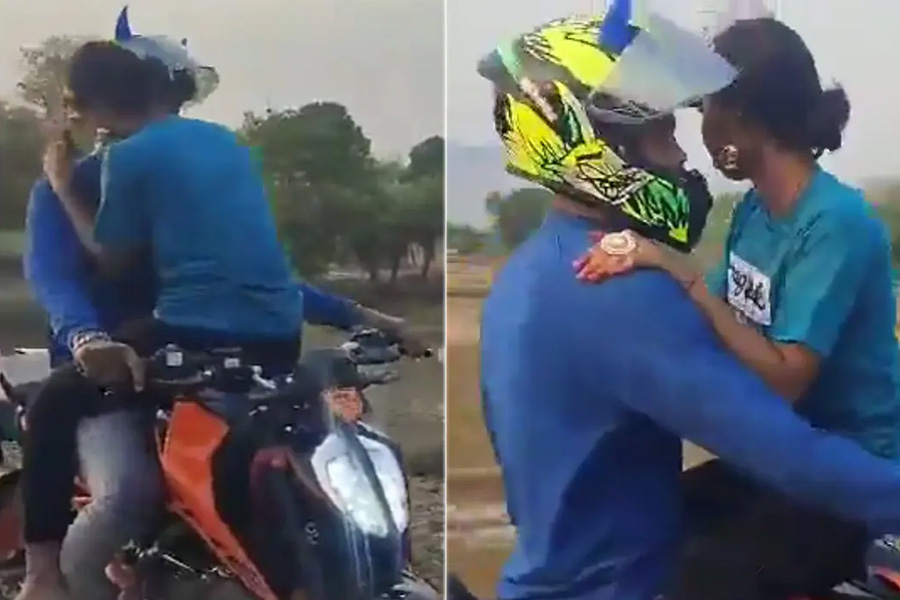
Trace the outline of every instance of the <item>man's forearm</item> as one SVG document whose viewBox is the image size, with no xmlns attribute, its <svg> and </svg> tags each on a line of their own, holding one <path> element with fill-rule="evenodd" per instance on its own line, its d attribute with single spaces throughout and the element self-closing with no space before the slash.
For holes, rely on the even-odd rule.
<svg viewBox="0 0 900 600">
<path fill-rule="evenodd" d="M 666 356 L 663 348 L 648 346 L 635 355 L 622 358 L 621 369 L 629 383 L 623 397 L 630 407 L 646 415 L 662 427 L 699 445 L 763 483 L 799 500 L 825 508 L 843 517 L 866 522 L 876 534 L 900 530 L 900 467 L 890 461 L 875 457 L 851 440 L 816 429 L 795 414 L 789 405 L 775 395 L 722 351 L 697 350 L 694 354 L 686 347 L 677 356 Z"/>
</svg>

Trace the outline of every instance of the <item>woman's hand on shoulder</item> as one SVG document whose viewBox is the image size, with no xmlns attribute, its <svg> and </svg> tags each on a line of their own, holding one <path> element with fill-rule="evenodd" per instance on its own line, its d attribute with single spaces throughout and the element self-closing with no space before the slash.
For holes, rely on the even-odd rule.
<svg viewBox="0 0 900 600">
<path fill-rule="evenodd" d="M 638 268 L 663 268 L 663 249 L 651 241 L 631 231 L 627 230 L 619 232 L 595 232 L 590 235 L 596 242 L 588 251 L 573 264 L 578 280 L 596 283 L 613 276 L 629 272 Z"/>
<path fill-rule="evenodd" d="M 702 282 L 702 274 L 693 264 L 688 257 L 632 231 L 627 230 L 614 233 L 598 232 L 590 234 L 597 242 L 588 252 L 574 263 L 577 278 L 583 281 L 596 283 L 613 276 L 629 272 L 641 268 L 654 268 L 668 272 L 687 291 L 693 295 L 698 282 Z"/>
</svg>

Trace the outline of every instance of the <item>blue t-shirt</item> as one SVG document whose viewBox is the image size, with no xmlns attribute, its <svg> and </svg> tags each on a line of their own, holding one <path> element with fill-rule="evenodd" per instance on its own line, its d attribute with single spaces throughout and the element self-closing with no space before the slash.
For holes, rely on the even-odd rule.
<svg viewBox="0 0 900 600">
<path fill-rule="evenodd" d="M 129 320 L 150 317 L 155 305 L 157 293 L 156 278 L 148 257 L 144 257 L 120 276 L 113 278 L 101 276 L 88 252 L 81 243 L 73 226 L 60 201 L 45 178 L 41 178 L 34 185 L 28 203 L 26 223 L 26 247 L 23 257 L 25 275 L 36 298 L 48 315 L 53 338 L 50 349 L 53 365 L 71 359 L 69 348 L 75 334 L 90 330 L 114 332 Z M 78 161 L 73 171 L 71 184 L 78 199 L 94 209 L 100 203 L 101 156 L 92 154 Z"/>
<path fill-rule="evenodd" d="M 818 170 L 792 212 L 785 217 L 772 216 L 757 193 L 751 190 L 735 210 L 721 266 L 710 276 L 711 288 L 732 305 L 738 318 L 777 342 L 802 344 L 822 358 L 820 373 L 796 407 L 814 426 L 847 435 L 881 457 L 900 457 L 900 352 L 895 334 L 896 304 L 892 286 L 891 244 L 886 228 L 860 192 L 845 185 L 824 170 Z"/>
<path fill-rule="evenodd" d="M 900 527 L 900 467 L 877 458 L 846 438 L 815 430 L 724 348 L 704 317 L 676 283 L 662 272 L 640 271 L 596 285 L 577 282 L 571 265 L 590 245 L 590 222 L 553 212 L 536 234 L 518 249 L 498 275 L 484 306 L 482 326 L 482 397 L 485 421 L 501 468 L 510 517 L 517 530 L 516 544 L 497 589 L 501 599 L 650 600 L 662 591 L 670 574 L 682 529 L 679 474 L 681 470 L 681 437 L 691 440 L 768 485 L 797 498 L 867 522 L 876 533 Z"/>
<path fill-rule="evenodd" d="M 97 242 L 114 250 L 127 250 L 144 246 L 150 247 L 161 285 L 155 315 L 167 325 L 226 333 L 233 336 L 285 337 L 299 333 L 302 321 L 302 303 L 277 235 L 261 179 L 255 169 L 249 150 L 241 145 L 233 132 L 218 124 L 173 116 L 154 122 L 127 139 L 109 146 L 104 162 L 103 196 L 96 219 L 95 234 Z"/>
</svg>

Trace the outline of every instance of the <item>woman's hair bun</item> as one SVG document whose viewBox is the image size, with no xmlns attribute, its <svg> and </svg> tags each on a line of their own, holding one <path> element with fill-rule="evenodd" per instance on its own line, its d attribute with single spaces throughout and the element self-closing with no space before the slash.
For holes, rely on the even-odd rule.
<svg viewBox="0 0 900 600">
<path fill-rule="evenodd" d="M 809 145 L 816 153 L 820 154 L 825 151 L 835 151 L 841 148 L 843 140 L 843 132 L 849 120 L 851 109 L 849 99 L 845 90 L 838 86 L 823 91 L 809 115 L 807 122 L 807 131 Z"/>
</svg>

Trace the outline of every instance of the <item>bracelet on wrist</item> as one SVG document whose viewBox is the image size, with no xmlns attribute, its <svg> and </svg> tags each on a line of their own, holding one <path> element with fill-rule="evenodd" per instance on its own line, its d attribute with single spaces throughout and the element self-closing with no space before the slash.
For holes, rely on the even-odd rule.
<svg viewBox="0 0 900 600">
<path fill-rule="evenodd" d="M 98 340 L 107 341 L 111 339 L 107 333 L 101 330 L 90 330 L 76 333 L 72 338 L 70 345 L 70 349 L 73 354 L 85 345 Z"/>
</svg>

